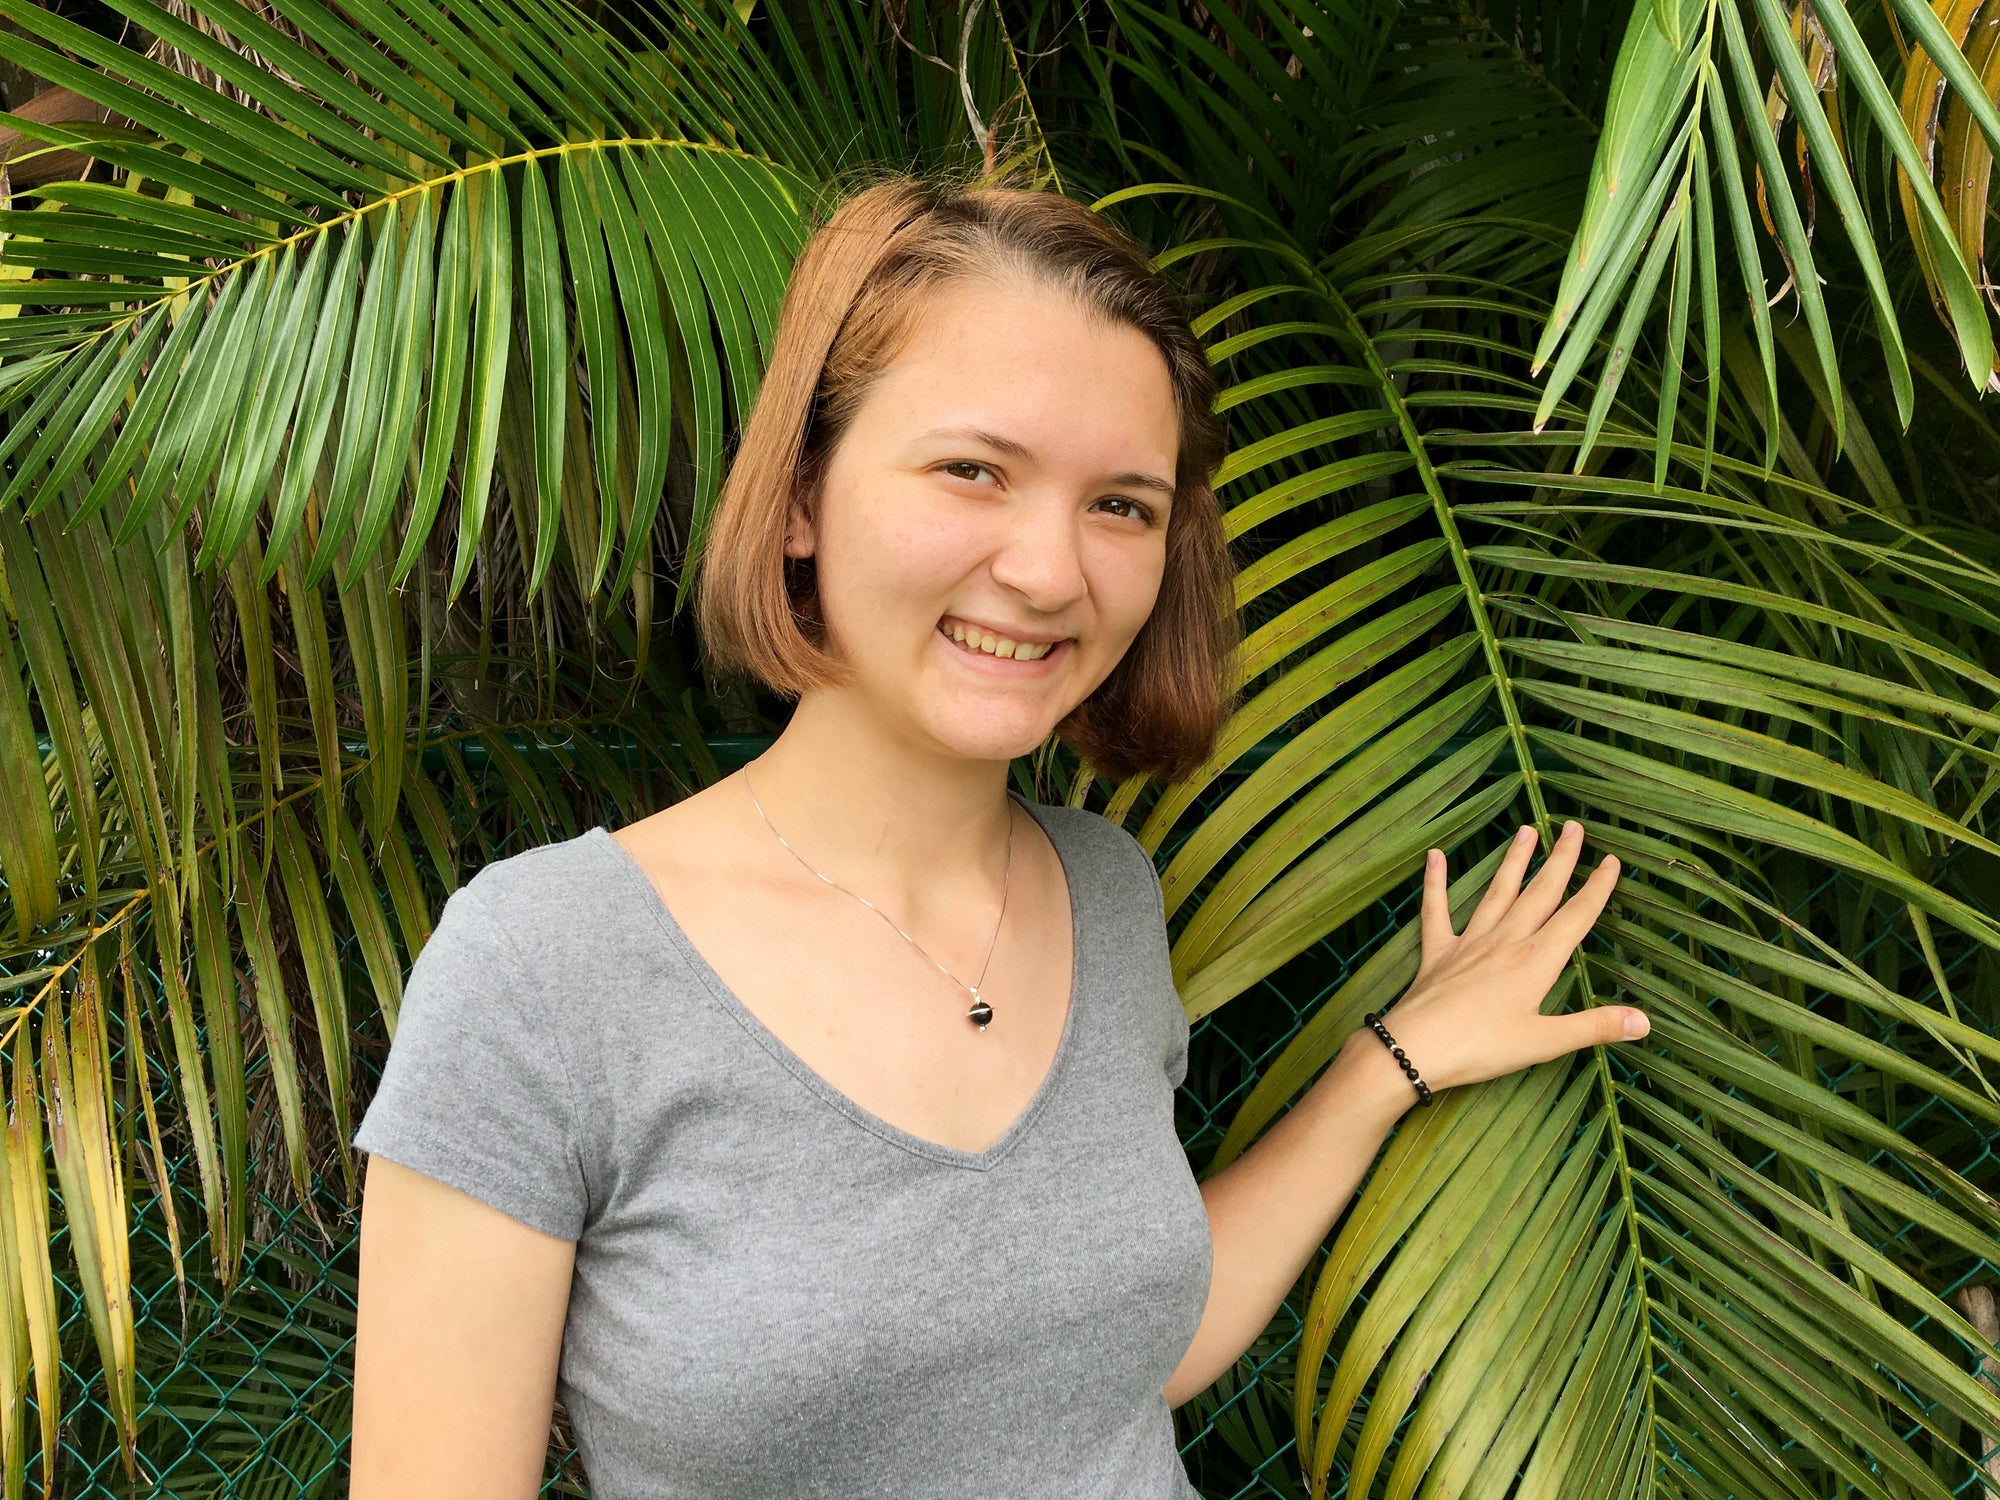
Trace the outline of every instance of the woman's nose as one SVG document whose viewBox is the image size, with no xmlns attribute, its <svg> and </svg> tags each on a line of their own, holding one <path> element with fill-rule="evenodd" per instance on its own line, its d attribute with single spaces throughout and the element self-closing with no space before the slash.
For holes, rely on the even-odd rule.
<svg viewBox="0 0 2000 1500">
<path fill-rule="evenodd" d="M 1082 597 L 1086 589 L 1082 559 L 1080 530 L 1064 504 L 1020 505 L 1007 522 L 990 567 L 995 580 L 1013 589 L 1042 613 L 1056 613 Z"/>
</svg>

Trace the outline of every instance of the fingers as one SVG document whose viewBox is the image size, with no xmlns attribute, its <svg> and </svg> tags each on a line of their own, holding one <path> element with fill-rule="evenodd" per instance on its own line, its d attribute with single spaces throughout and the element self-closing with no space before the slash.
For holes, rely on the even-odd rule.
<svg viewBox="0 0 2000 1500">
<path fill-rule="evenodd" d="M 1558 1044 L 1557 1057 L 1590 1046 L 1630 1042 L 1643 1037 L 1650 1029 L 1650 1022 L 1644 1011 L 1628 1006 L 1605 1005 L 1545 1018 L 1545 1023 Z"/>
<path fill-rule="evenodd" d="M 1520 892 L 1520 883 L 1531 860 L 1535 845 L 1535 831 L 1531 825 L 1521 826 L 1480 902 L 1468 922 L 1463 935 L 1468 938 L 1479 936 L 1497 925 L 1513 905 Z"/>
<path fill-rule="evenodd" d="M 1616 884 L 1621 868 L 1616 857 L 1607 855 L 1592 871 L 1584 884 L 1541 928 L 1552 951 L 1558 948 L 1566 956 L 1580 944 L 1602 913 Z"/>
<path fill-rule="evenodd" d="M 1582 825 L 1574 819 L 1565 821 L 1552 848 L 1540 869 L 1507 914 L 1507 925 L 1521 935 L 1538 932 L 1562 902 L 1582 848 Z"/>
<path fill-rule="evenodd" d="M 1421 907 L 1421 967 L 1428 968 L 1436 956 L 1442 953 L 1455 937 L 1450 910 L 1445 856 L 1441 850 L 1432 849 L 1427 852 Z"/>
</svg>

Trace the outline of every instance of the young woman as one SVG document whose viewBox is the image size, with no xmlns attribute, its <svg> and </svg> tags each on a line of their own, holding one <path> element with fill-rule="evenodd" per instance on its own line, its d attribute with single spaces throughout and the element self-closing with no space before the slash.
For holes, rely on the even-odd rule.
<svg viewBox="0 0 2000 1500">
<path fill-rule="evenodd" d="M 1537 1008 L 1605 903 L 1618 872 L 1607 858 L 1565 903 L 1582 837 L 1572 823 L 1524 890 L 1532 839 L 1518 838 L 1463 933 L 1453 933 L 1440 853 L 1425 872 L 1421 975 L 1389 1015 L 1407 1070 L 1367 1027 L 1257 1146 L 1197 1187 L 1173 1129 L 1189 1029 L 1171 980 L 1161 894 L 1150 858 L 1124 829 L 1087 810 L 1029 804 L 1007 790 L 1009 763 L 1059 730 L 1105 775 L 1183 773 L 1203 760 L 1227 711 L 1234 630 L 1230 559 L 1210 478 L 1223 452 L 1209 367 L 1181 306 L 1128 237 L 1060 195 L 890 179 L 852 196 L 812 238 L 788 286 L 774 350 L 708 539 L 698 609 L 705 650 L 798 701 L 783 735 L 745 770 L 641 821 L 496 861 L 453 896 L 413 971 L 382 1084 L 354 1142 L 367 1152 L 352 1460 L 354 1500 L 530 1497 L 538 1488 L 553 1394 L 563 1395 L 597 1499 L 839 1497 L 1172 1500 L 1191 1495 L 1169 1413 L 1232 1365 L 1267 1324 L 1402 1113 L 1423 1095 L 1627 1036 L 1628 1007 L 1542 1017 Z"/>
</svg>

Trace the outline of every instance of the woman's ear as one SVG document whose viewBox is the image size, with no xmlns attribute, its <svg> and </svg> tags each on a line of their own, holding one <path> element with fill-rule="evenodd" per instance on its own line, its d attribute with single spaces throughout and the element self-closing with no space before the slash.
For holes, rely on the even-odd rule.
<svg viewBox="0 0 2000 1500">
<path fill-rule="evenodd" d="M 816 548 L 812 519 L 804 497 L 795 489 L 787 512 L 784 542 L 784 555 L 789 558 L 806 558 L 814 555 Z"/>
</svg>

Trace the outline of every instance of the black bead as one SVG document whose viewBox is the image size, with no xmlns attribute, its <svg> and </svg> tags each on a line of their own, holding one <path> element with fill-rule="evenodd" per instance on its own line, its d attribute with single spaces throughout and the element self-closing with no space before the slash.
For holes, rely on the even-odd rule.
<svg viewBox="0 0 2000 1500">
<path fill-rule="evenodd" d="M 1369 1012 L 1363 1018 L 1391 1052 L 1394 1058 L 1418 1093 L 1420 1105 L 1429 1105 L 1432 1101 L 1432 1091 L 1422 1079 L 1416 1067 L 1382 1022 L 1380 1012 Z"/>
<path fill-rule="evenodd" d="M 990 1022 L 992 1015 L 992 1008 L 982 999 L 974 1004 L 969 1010 L 968 1015 L 978 1028 L 983 1031 Z"/>
</svg>

